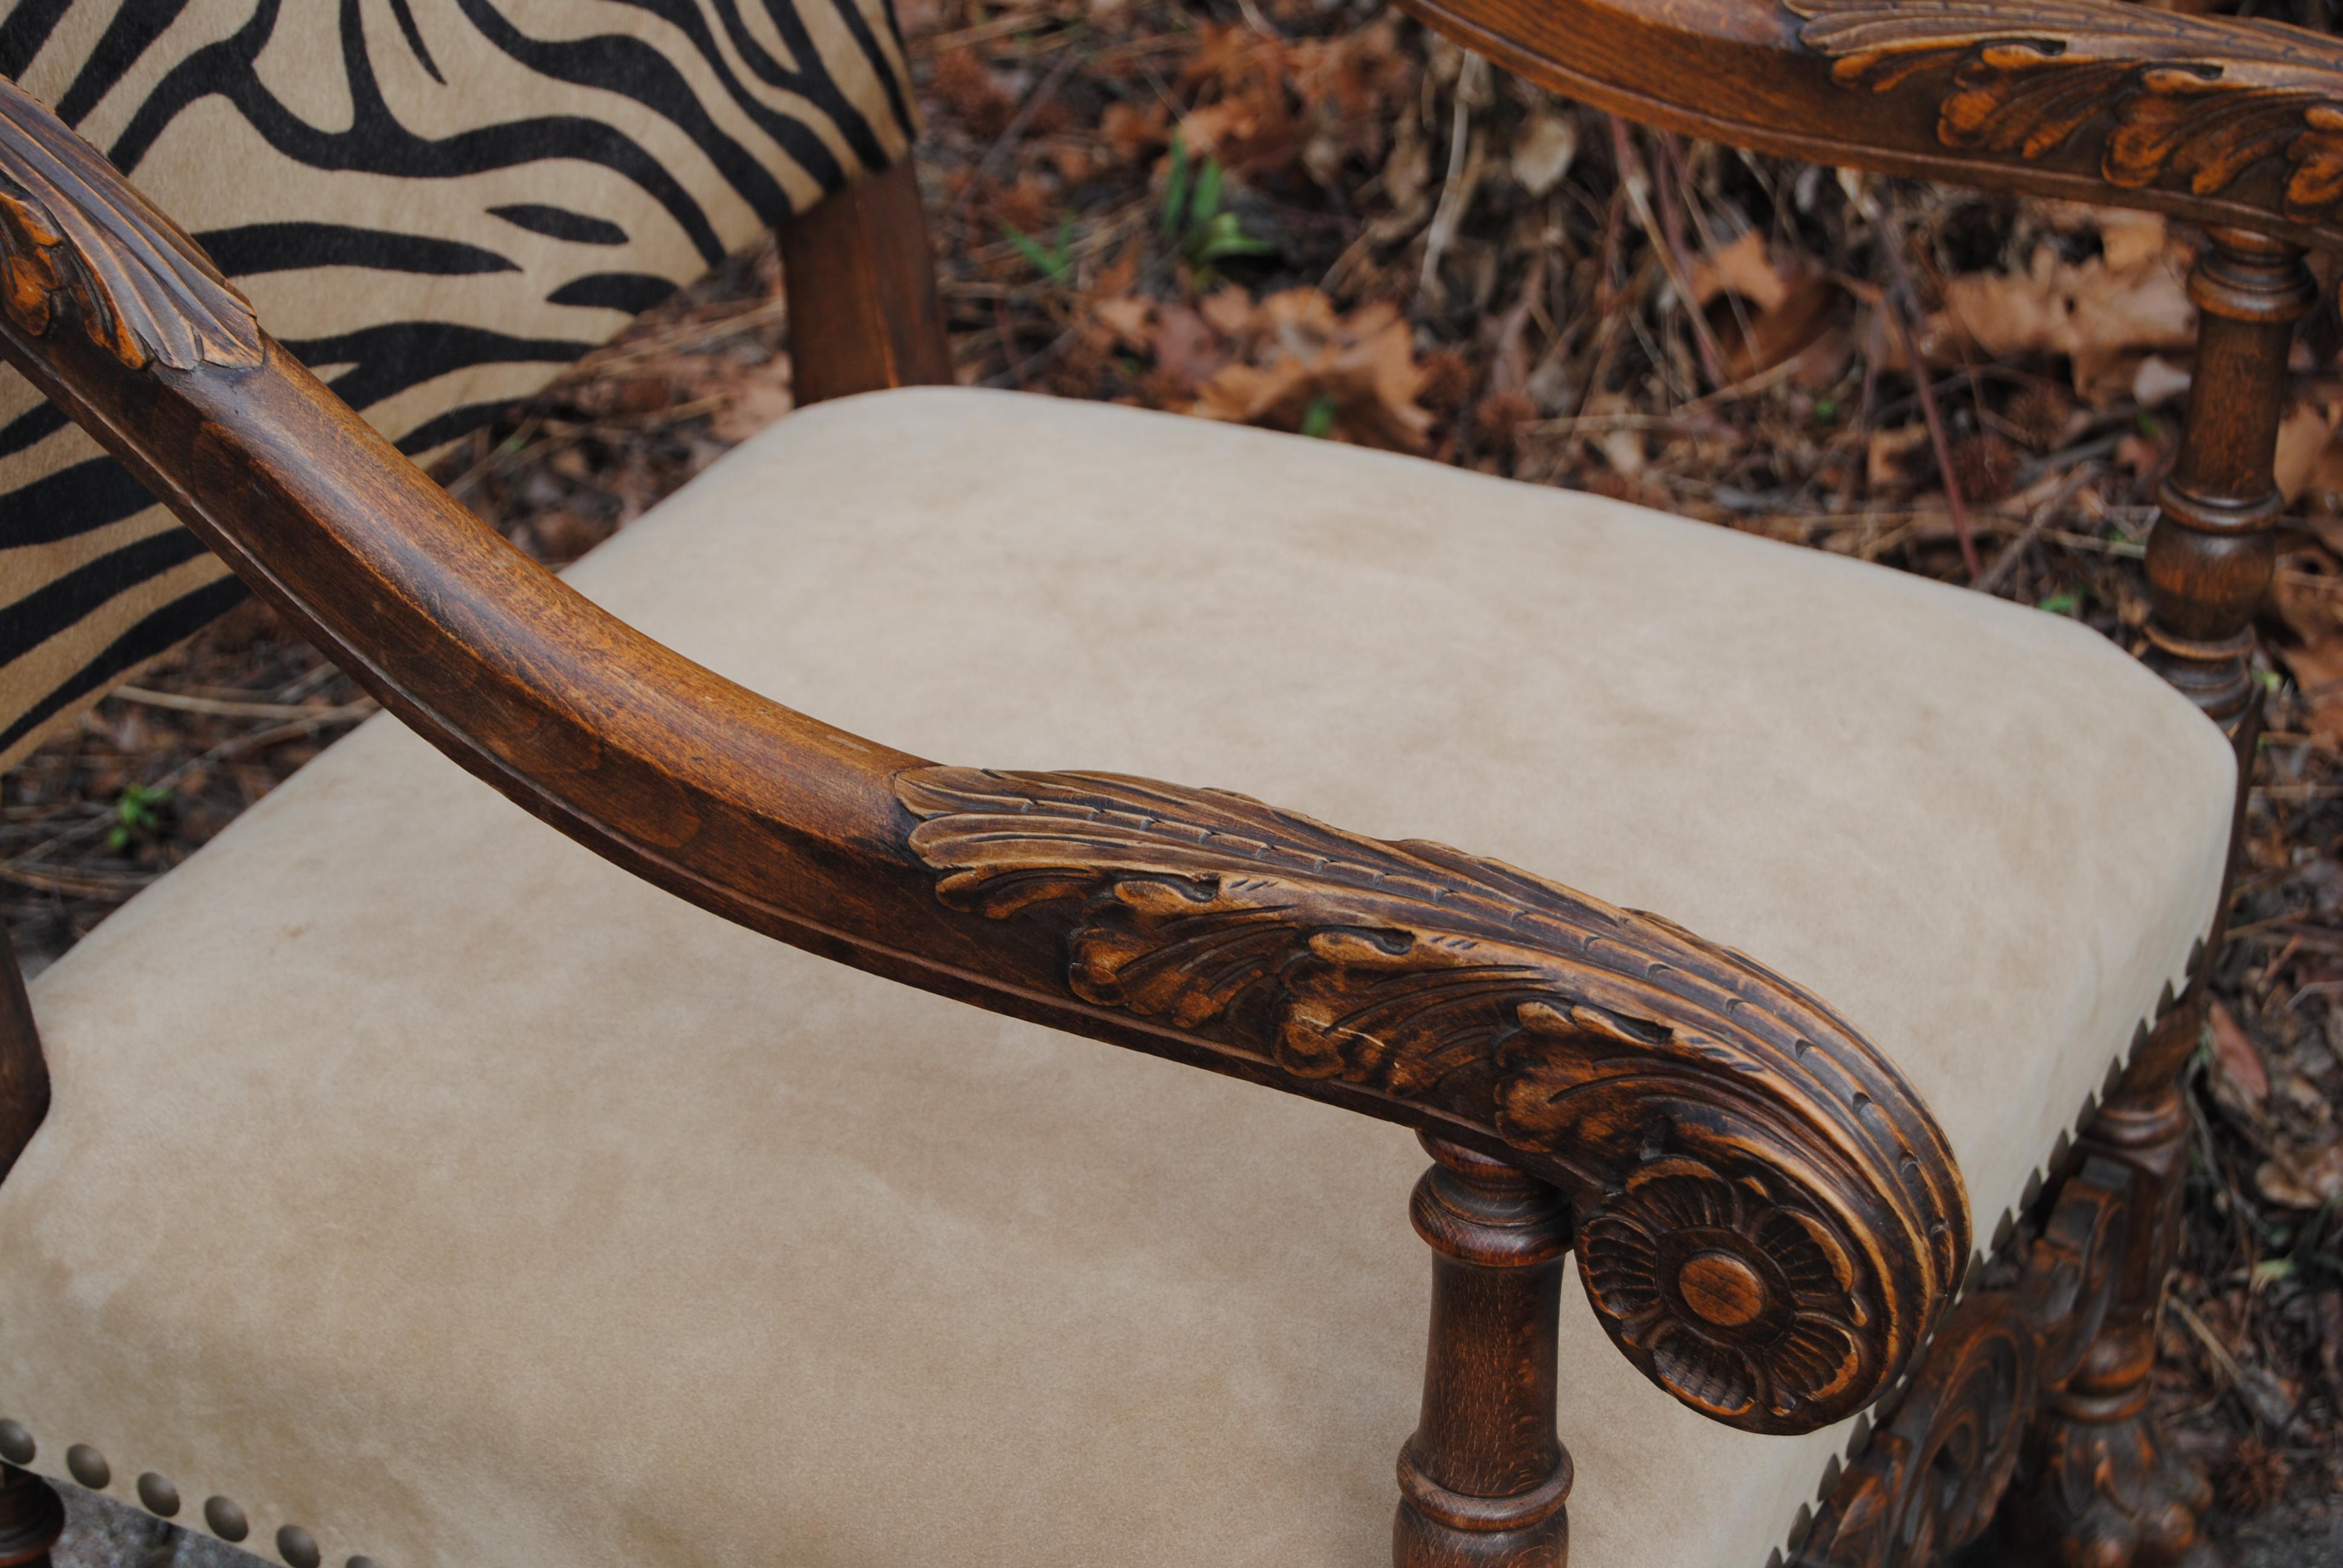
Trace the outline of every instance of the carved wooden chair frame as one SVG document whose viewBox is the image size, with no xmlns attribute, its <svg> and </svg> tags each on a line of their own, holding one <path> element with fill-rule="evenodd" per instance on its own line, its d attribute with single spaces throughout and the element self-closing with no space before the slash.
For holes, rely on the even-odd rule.
<svg viewBox="0 0 2343 1568">
<path fill-rule="evenodd" d="M 1562 1563 L 1572 1467 L 1554 1432 L 1555 1322 L 1566 1253 L 1621 1352 L 1682 1402 L 1753 1432 L 1805 1432 L 1878 1403 L 1792 1549 L 1811 1563 L 1924 1563 L 1980 1533 L 2022 1469 L 2016 1523 L 2079 1563 L 2200 1560 L 2205 1485 L 2161 1438 L 2147 1404 L 2160 1290 L 2173 1255 L 2188 1121 L 2176 1081 L 2197 1040 L 2205 969 L 2144 1035 L 1988 1285 L 1975 1282 L 1966 1196 L 1944 1135 L 1896 1068 L 1816 997 L 1684 930 L 1447 849 L 1367 839 L 1238 797 L 1124 778 L 943 767 L 840 731 L 715 677 L 600 611 L 476 521 L 278 347 L 193 243 L 38 103 L 0 82 L 0 352 L 127 465 L 238 573 L 400 718 L 523 808 L 651 883 L 777 940 L 973 1004 L 1417 1127 L 1434 1160 L 1411 1205 L 1435 1266 L 1423 1421 L 1400 1452 L 1394 1560 L 1407 1565 Z M 1401 0 L 1424 22 L 1538 83 L 1640 120 L 1766 152 L 1993 188 L 2159 209 L 2209 227 L 2190 286 L 2203 320 L 2187 429 L 2147 550 L 2153 660 L 2251 759 L 2259 723 L 2250 622 L 2273 572 L 2273 452 L 2292 325 L 2314 303 L 2304 248 L 2343 242 L 2343 47 L 2296 29 L 2056 0 Z M 801 399 L 950 378 L 917 190 L 907 165 L 823 203 L 782 234 Z M 0 1172 L 41 1123 L 49 1091 L 32 1017 L 12 962 L 0 987 Z M 45 1482 L 12 1467 L 0 1485 L 0 1565 L 45 1561 L 62 1513 Z M 1656 1219 L 1654 1194 L 1681 1181 L 1731 1183 L 1781 1222 L 1690 1233 Z M 1756 1386 L 1727 1391 L 1686 1372 L 1668 1340 L 1686 1332 L 1747 1350 Z M 1211 989 L 1145 957 L 1227 936 L 1252 944 L 1241 980 Z M 1805 1320 L 1829 1325 L 1827 1354 L 1795 1338 Z"/>
</svg>

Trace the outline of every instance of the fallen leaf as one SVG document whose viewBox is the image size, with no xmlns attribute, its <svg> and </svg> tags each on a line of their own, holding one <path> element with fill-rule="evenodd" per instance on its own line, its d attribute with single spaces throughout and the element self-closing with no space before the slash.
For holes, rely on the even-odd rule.
<svg viewBox="0 0 2343 1568">
<path fill-rule="evenodd" d="M 1578 150 L 1578 132 L 1575 118 L 1541 109 L 1534 110 L 1514 131 L 1509 160 L 1510 173 L 1533 196 L 1543 197 L 1558 185 L 1574 163 Z"/>
<path fill-rule="evenodd" d="M 1101 269 L 1092 286 L 1094 294 L 1108 297 L 1131 294 L 1135 286 L 1145 249 L 1143 239 L 1134 236 L 1110 263 Z"/>
<path fill-rule="evenodd" d="M 2110 269 L 2119 272 L 2134 269 L 2165 256 L 2169 243 L 2166 218 L 2163 214 L 2127 208 L 2094 208 L 2094 219 L 2100 234 L 2102 252 Z"/>
<path fill-rule="evenodd" d="M 2298 1151 L 2282 1145 L 2257 1170 L 2255 1184 L 2264 1197 L 2276 1203 L 2297 1210 L 2316 1211 L 2343 1195 L 2343 1143 L 2329 1143 L 2313 1151 Z"/>
<path fill-rule="evenodd" d="M 719 441 L 735 445 L 766 427 L 791 410 L 793 399 L 788 385 L 765 378 L 749 382 L 715 411 L 710 420 L 710 433 Z"/>
<path fill-rule="evenodd" d="M 1306 128 L 1299 161 L 1321 186 L 1336 186 L 1344 166 L 1355 158 L 1371 167 L 1383 157 L 1386 126 L 1402 116 L 1392 112 L 1395 105 L 1413 109 L 1417 78 L 1415 61 L 1402 46 L 1397 26 L 1386 16 L 1350 32 L 1292 41 L 1282 53 L 1288 85 L 1302 100 Z"/>
<path fill-rule="evenodd" d="M 2328 549 L 2343 555 L 2343 528 L 2337 525 L 2343 517 L 2343 444 L 2331 441 L 2320 448 L 2300 489 L 2310 513 L 2310 523 Z"/>
<path fill-rule="evenodd" d="M 1259 340 L 1252 361 L 1227 365 L 1201 387 L 1192 412 L 1208 417 L 1301 431 L 1322 415 L 1328 422 L 1324 434 L 1364 445 L 1407 451 L 1423 450 L 1433 416 L 1418 402 L 1428 375 L 1415 361 L 1413 328 L 1390 302 L 1373 302 L 1339 319 L 1322 293 L 1308 288 L 1285 291 L 1262 301 L 1255 327 Z"/>
<path fill-rule="evenodd" d="M 1649 464 L 1644 435 L 1641 430 L 1624 426 L 1597 431 L 1588 438 L 1604 457 L 1616 481 L 1632 482 Z M 1589 398 L 1582 413 L 1587 417 L 1630 416 L 1638 411 L 1630 400 L 1618 393 L 1605 393 Z M 1622 494 L 1632 488 L 1632 484 L 1623 483 Z"/>
<path fill-rule="evenodd" d="M 930 82 L 930 90 L 978 136 L 990 139 L 1004 131 L 1018 107 L 1015 100 L 971 49 L 947 50 L 937 57 Z"/>
<path fill-rule="evenodd" d="M 2273 464 L 2275 478 L 2281 495 L 2290 504 L 2305 488 L 2335 432 L 2337 421 L 2330 410 L 2317 401 L 2305 398 L 2285 415 L 2278 428 Z"/>
<path fill-rule="evenodd" d="M 1242 286 L 1231 285 L 1206 297 L 1198 307 L 1202 317 L 1214 330 L 1233 343 L 1242 343 L 1251 334 L 1257 308 L 1250 294 Z"/>
<path fill-rule="evenodd" d="M 1166 304 L 1155 310 L 1151 347 L 1158 369 L 1175 383 L 1192 387 L 1206 380 L 1224 366 L 1229 356 L 1222 341 L 1196 310 L 1184 305 Z"/>
<path fill-rule="evenodd" d="M 1161 102 L 1150 102 L 1142 108 L 1119 99 L 1108 105 L 1101 116 L 1100 134 L 1103 146 L 1120 164 L 1132 164 L 1152 156 L 1169 144 L 1168 113 Z"/>
<path fill-rule="evenodd" d="M 1944 285 L 1944 309 L 1930 320 L 1923 335 L 1931 361 L 1956 362 L 1958 341 L 1996 358 L 2048 350 L 2070 357 L 2077 389 L 2099 403 L 2130 391 L 2137 355 L 2190 347 L 2195 337 L 2195 310 L 2181 278 L 2162 252 L 2118 269 L 2103 254 L 2078 264 L 2067 262 L 2048 244 L 2038 246 L 2024 273 L 1970 273 L 1948 278 Z"/>
<path fill-rule="evenodd" d="M 1866 443 L 1866 484 L 1874 493 L 1893 492 L 1917 485 L 1924 466 L 1931 460 L 1929 432 L 1924 423 L 1916 423 L 1873 431 Z"/>
<path fill-rule="evenodd" d="M 1799 357 L 1828 334 L 1843 291 L 1825 275 L 1804 275 L 1785 286 L 1776 302 L 1762 309 L 1744 332 L 1741 313 L 1723 312 L 1718 335 L 1725 349 L 1724 371 L 1728 382 L 1736 382 Z"/>
<path fill-rule="evenodd" d="M 2143 407 L 2154 407 L 2176 401 L 2186 393 L 2192 381 L 2191 372 L 2157 354 L 2150 354 L 2142 358 L 2133 372 L 2130 390 L 2133 399 Z"/>
<path fill-rule="evenodd" d="M 1091 306 L 1091 315 L 1103 328 L 1112 345 L 1134 350 L 1151 350 L 1156 343 L 1151 329 L 1156 303 L 1149 298 L 1126 294 L 1098 299 Z"/>
<path fill-rule="evenodd" d="M 1705 307 L 1724 294 L 1735 295 L 1767 311 L 1783 305 L 1791 286 L 1771 258 L 1765 234 L 1753 228 L 1722 247 L 1693 257 L 1687 279 L 1695 307 Z"/>
<path fill-rule="evenodd" d="M 2315 741 L 2331 751 L 2343 752 L 2343 640 L 2328 639 L 2300 646 L 2276 645 L 2272 650 L 2292 676 L 2308 709 L 2308 728 Z"/>
<path fill-rule="evenodd" d="M 2225 1081 L 2247 1109 L 2258 1111 L 2270 1094 L 2268 1072 L 2258 1048 L 2222 1001 L 2215 1000 L 2208 1008 L 2208 1022 L 2213 1049 L 2213 1062 L 2217 1073 L 2216 1093 Z"/>
</svg>

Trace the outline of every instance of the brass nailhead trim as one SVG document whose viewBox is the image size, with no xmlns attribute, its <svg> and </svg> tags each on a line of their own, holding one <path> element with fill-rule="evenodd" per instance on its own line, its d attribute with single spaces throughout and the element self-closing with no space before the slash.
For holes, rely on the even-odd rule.
<svg viewBox="0 0 2343 1568">
<path fill-rule="evenodd" d="M 88 1443 L 76 1443 L 68 1448 L 66 1454 L 66 1466 L 74 1480 L 90 1490 L 103 1490 L 112 1482 L 110 1466 L 100 1452 Z"/>
<path fill-rule="evenodd" d="M 249 1523 L 242 1509 L 226 1497 L 216 1495 L 207 1499 L 204 1506 L 205 1520 L 213 1533 L 221 1539 L 232 1543 L 242 1542 L 249 1533 Z"/>
<path fill-rule="evenodd" d="M 2087 1128 L 2101 1100 L 2116 1091 L 2136 1053 L 2149 1039 L 2153 1024 L 2159 1022 L 2177 1002 L 2170 981 L 2166 981 L 2151 1016 L 2139 1021 L 2130 1040 L 2111 1063 L 2099 1091 L 2086 1094 L 2073 1124 L 2077 1133 Z M 1934 1336 L 1933 1330 L 1896 1382 L 1875 1400 L 1873 1408 L 1893 1411 L 1917 1372 Z M 2038 1165 L 2029 1177 L 2028 1192 L 2038 1197 L 2046 1167 L 2054 1170 L 2070 1146 L 2067 1130 L 2062 1128 L 2054 1145 L 2054 1157 Z M 1802 1504 L 1786 1539 L 1790 1553 L 1795 1556 L 1813 1523 L 1813 1511 Z M 1842 1478 L 1838 1457 L 1834 1454 L 1826 1463 L 1816 1503 L 1825 1505 Z M 1847 1448 L 1847 1459 L 1859 1461 L 1871 1435 L 1870 1412 L 1865 1412 Z M 1977 1283 L 1987 1257 L 1981 1248 L 1974 1255 L 1957 1292 L 1962 1295 Z M 1996 1254 L 2016 1227 L 2016 1211 L 2004 1210 L 1991 1246 Z M 2193 943 L 2184 967 L 2187 979 L 2193 980 L 2202 964 L 2206 948 L 2202 938 Z M 1776 1546 L 1769 1558 L 1767 1568 L 1776 1568 L 1785 1562 L 1783 1549 Z"/>
<path fill-rule="evenodd" d="M 231 1543 L 243 1542 L 250 1531 L 249 1521 L 241 1507 L 225 1496 L 214 1495 L 203 1506 L 204 1521 L 217 1537 Z M 303 1527 L 288 1524 L 278 1529 L 275 1538 L 277 1553 L 289 1568 L 320 1568 L 323 1554 L 314 1537 Z M 102 1490 L 111 1483 L 110 1465 L 94 1446 L 83 1442 L 67 1448 L 65 1466 L 77 1483 L 92 1490 Z M 137 1478 L 136 1490 L 142 1505 L 159 1517 L 171 1518 L 178 1513 L 182 1502 L 175 1483 L 156 1472 L 146 1472 Z M 22 1422 L 0 1417 L 0 1460 L 19 1466 L 30 1464 L 38 1454 L 35 1437 Z M 346 1568 L 380 1568 L 375 1560 L 360 1554 L 347 1558 Z"/>
<path fill-rule="evenodd" d="M 288 1524 L 278 1529 L 276 1538 L 278 1553 L 291 1568 L 319 1568 L 321 1555 L 317 1544 L 307 1531 L 297 1526 Z"/>
</svg>

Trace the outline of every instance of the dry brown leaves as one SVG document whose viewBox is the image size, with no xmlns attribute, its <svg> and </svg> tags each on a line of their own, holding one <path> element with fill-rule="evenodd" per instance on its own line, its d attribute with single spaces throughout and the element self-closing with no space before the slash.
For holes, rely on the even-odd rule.
<svg viewBox="0 0 2343 1568">
<path fill-rule="evenodd" d="M 1943 280 L 1943 307 L 1923 333 L 1924 350 L 1934 363 L 1956 364 L 1964 353 L 2002 358 L 2050 352 L 2068 359 L 2077 392 L 2100 407 L 2129 395 L 2147 406 L 2171 400 L 2187 387 L 2187 378 L 2158 356 L 2188 351 L 2195 339 L 2195 309 L 2184 287 L 2190 249 L 2170 238 L 2161 216 L 2038 204 L 2053 227 L 2070 234 L 2086 224 L 2096 229 L 2102 251 L 2081 261 L 2069 260 L 2048 236 L 2034 247 L 2022 270 L 1967 273 Z"/>
<path fill-rule="evenodd" d="M 1388 302 L 1372 303 L 1339 317 L 1325 296 L 1312 288 L 1278 293 L 1252 307 L 1239 291 L 1207 301 L 1203 318 L 1237 356 L 1205 380 L 1191 411 L 1205 417 L 1324 435 L 1363 445 L 1405 451 L 1423 450 L 1433 417 L 1418 402 L 1429 377 L 1415 359 L 1411 326 Z"/>
<path fill-rule="evenodd" d="M 1417 68 L 1414 57 L 1400 49 L 1398 24 L 1386 17 L 1353 31 L 1327 37 L 1272 38 L 1245 24 L 1199 27 L 1200 45 L 1180 72 L 1179 83 L 1193 95 L 1194 105 L 1181 116 L 1180 126 L 1192 146 L 1219 159 L 1232 174 L 1254 175 L 1297 166 L 1321 185 L 1332 184 L 1350 158 L 1382 159 L 1390 126 L 1385 107 L 1414 92 Z"/>
</svg>

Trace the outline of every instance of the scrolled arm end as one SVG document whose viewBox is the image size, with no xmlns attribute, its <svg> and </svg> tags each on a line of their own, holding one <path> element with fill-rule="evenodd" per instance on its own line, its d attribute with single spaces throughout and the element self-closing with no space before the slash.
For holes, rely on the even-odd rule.
<svg viewBox="0 0 2343 1568">
<path fill-rule="evenodd" d="M 1949 1295 L 1970 1243 L 1962 1183 L 1940 1130 L 1891 1063 L 1815 1000 L 1751 961 L 1664 922 L 1433 844 L 1377 842 L 1235 796 L 1102 775 L 996 773 L 920 764 L 730 686 L 598 611 L 465 513 L 271 342 L 201 251 L 43 107 L 0 81 L 0 352 L 59 397 L 199 533 L 410 724 L 497 788 L 605 856 L 751 929 L 938 990 L 1349 1105 L 1510 1161 L 1569 1194 L 1588 1294 L 1614 1340 L 1654 1382 L 1715 1419 L 1757 1432 L 1805 1432 L 1858 1410 L 1899 1373 Z"/>
<path fill-rule="evenodd" d="M 1969 1245 L 1966 1195 L 1944 1135 L 1893 1065 L 1820 1003 L 1759 966 L 1655 918 L 1617 909 L 1502 865 L 1432 844 L 1377 842 L 1230 794 L 1115 776 L 920 767 L 897 775 L 896 793 L 914 822 L 906 839 L 947 906 L 979 918 L 1037 923 L 1061 944 L 1065 988 L 1080 1000 L 1248 1056 L 1296 1089 L 1335 1084 L 1381 1101 L 1379 1111 L 1478 1145 L 1564 1187 L 1577 1211 L 1579 1270 L 1596 1313 L 1618 1346 L 1654 1382 L 1714 1419 L 1754 1432 L 1804 1432 L 1855 1412 L 1897 1376 L 1953 1289 Z"/>
</svg>

